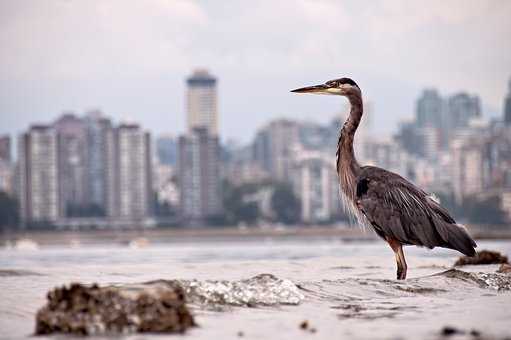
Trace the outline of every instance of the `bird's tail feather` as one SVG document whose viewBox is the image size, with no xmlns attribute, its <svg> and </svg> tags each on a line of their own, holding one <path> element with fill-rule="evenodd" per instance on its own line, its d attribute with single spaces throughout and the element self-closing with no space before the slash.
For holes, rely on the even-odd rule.
<svg viewBox="0 0 511 340">
<path fill-rule="evenodd" d="M 435 224 L 440 235 L 442 239 L 446 242 L 446 246 L 449 248 L 454 249 L 459 251 L 467 256 L 473 256 L 477 253 L 474 248 L 478 246 L 472 238 L 471 238 L 466 229 L 463 225 L 451 223 L 447 223 L 443 221 L 438 221 Z"/>
</svg>

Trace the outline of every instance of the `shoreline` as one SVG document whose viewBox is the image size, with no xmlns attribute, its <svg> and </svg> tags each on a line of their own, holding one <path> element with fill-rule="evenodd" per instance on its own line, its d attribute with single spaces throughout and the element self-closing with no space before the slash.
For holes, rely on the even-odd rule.
<svg viewBox="0 0 511 340">
<path fill-rule="evenodd" d="M 134 240 L 144 240 L 151 243 L 193 242 L 210 241 L 255 241 L 271 239 L 280 240 L 288 240 L 308 238 L 312 240 L 316 239 L 337 238 L 345 242 L 371 242 L 379 239 L 372 230 L 348 225 L 338 224 L 340 225 L 269 227 L 265 228 L 257 227 L 250 227 L 242 228 L 236 227 L 164 228 L 124 229 L 84 230 L 12 230 L 0 232 L 0 247 L 24 239 L 29 239 L 41 245 L 51 245 L 72 244 L 77 242 L 81 245 L 90 244 L 128 244 Z M 469 231 L 475 240 L 511 240 L 511 225 L 503 228 L 489 230 L 480 226 L 473 228 Z"/>
</svg>

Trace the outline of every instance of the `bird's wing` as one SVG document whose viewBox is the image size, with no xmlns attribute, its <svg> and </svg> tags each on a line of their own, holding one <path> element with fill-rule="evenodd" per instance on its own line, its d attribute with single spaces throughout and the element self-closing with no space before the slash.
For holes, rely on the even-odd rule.
<svg viewBox="0 0 511 340">
<path fill-rule="evenodd" d="M 371 224 L 382 238 L 391 237 L 405 244 L 412 244 L 431 248 L 438 246 L 455 249 L 471 257 L 475 252 L 474 248 L 476 245 L 462 226 L 458 225 L 445 209 L 438 204 L 432 197 L 425 192 L 397 174 L 375 167 L 363 167 L 357 179 L 356 202 L 358 208 Z"/>
</svg>

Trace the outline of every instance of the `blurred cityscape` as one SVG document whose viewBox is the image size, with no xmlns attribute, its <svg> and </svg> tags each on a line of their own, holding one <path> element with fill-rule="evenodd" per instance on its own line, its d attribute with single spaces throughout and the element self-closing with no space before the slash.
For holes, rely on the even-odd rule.
<svg viewBox="0 0 511 340">
<path fill-rule="evenodd" d="M 277 118 L 258 128 L 252 142 L 244 146 L 234 142 L 222 144 L 218 127 L 219 121 L 217 79 L 206 70 L 196 70 L 186 80 L 186 102 L 187 130 L 179 136 L 165 135 L 153 136 L 136 122 L 113 122 L 106 113 L 96 110 L 79 115 L 73 112 L 66 112 L 53 122 L 33 124 L 17 138 L 17 157 L 11 155 L 13 136 L 0 136 L 0 227 L 14 229 L 134 228 L 160 226 L 220 226 L 307 225 L 334 224 L 348 219 L 340 204 L 335 158 L 339 131 L 349 107 L 327 124 Z M 416 99 L 415 116 L 412 121 L 402 122 L 392 138 L 382 139 L 372 133 L 371 123 L 373 112 L 371 103 L 366 103 L 363 122 L 356 136 L 356 154 L 361 164 L 376 165 L 398 173 L 437 196 L 441 201 L 461 222 L 493 226 L 506 225 L 511 221 L 511 83 L 510 79 L 501 118 L 490 120 L 483 116 L 478 95 L 471 93 L 442 94 L 433 88 L 423 90 Z"/>
</svg>

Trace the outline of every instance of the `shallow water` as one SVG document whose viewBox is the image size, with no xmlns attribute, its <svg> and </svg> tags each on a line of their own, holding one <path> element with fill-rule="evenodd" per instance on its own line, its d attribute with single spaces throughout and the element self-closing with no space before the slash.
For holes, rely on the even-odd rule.
<svg viewBox="0 0 511 340">
<path fill-rule="evenodd" d="M 383 242 L 345 243 L 336 239 L 303 239 L 275 241 L 269 238 L 264 241 L 240 240 L 159 244 L 140 249 L 131 249 L 126 246 L 91 246 L 75 248 L 64 246 L 43 247 L 37 251 L 0 249 L 0 337 L 7 339 L 27 338 L 33 333 L 35 312 L 45 303 L 45 293 L 55 286 L 77 281 L 86 283 L 115 284 L 179 279 L 188 291 L 193 310 L 200 327 L 191 330 L 185 337 L 194 339 L 237 338 L 240 332 L 247 339 L 284 338 L 427 339 L 436 339 L 443 326 L 455 326 L 468 332 L 474 328 L 488 336 L 502 337 L 511 336 L 511 307 L 510 276 L 494 273 L 498 266 L 474 266 L 458 268 L 463 271 L 449 270 L 459 253 L 443 249 L 430 250 L 411 247 L 406 248 L 409 279 L 403 282 L 394 280 L 395 268 L 393 253 Z M 479 249 L 489 249 L 511 254 L 511 242 L 479 242 Z M 157 335 L 130 335 L 126 339 L 164 338 Z M 299 328 L 304 319 L 309 322 L 306 330 Z"/>
</svg>

